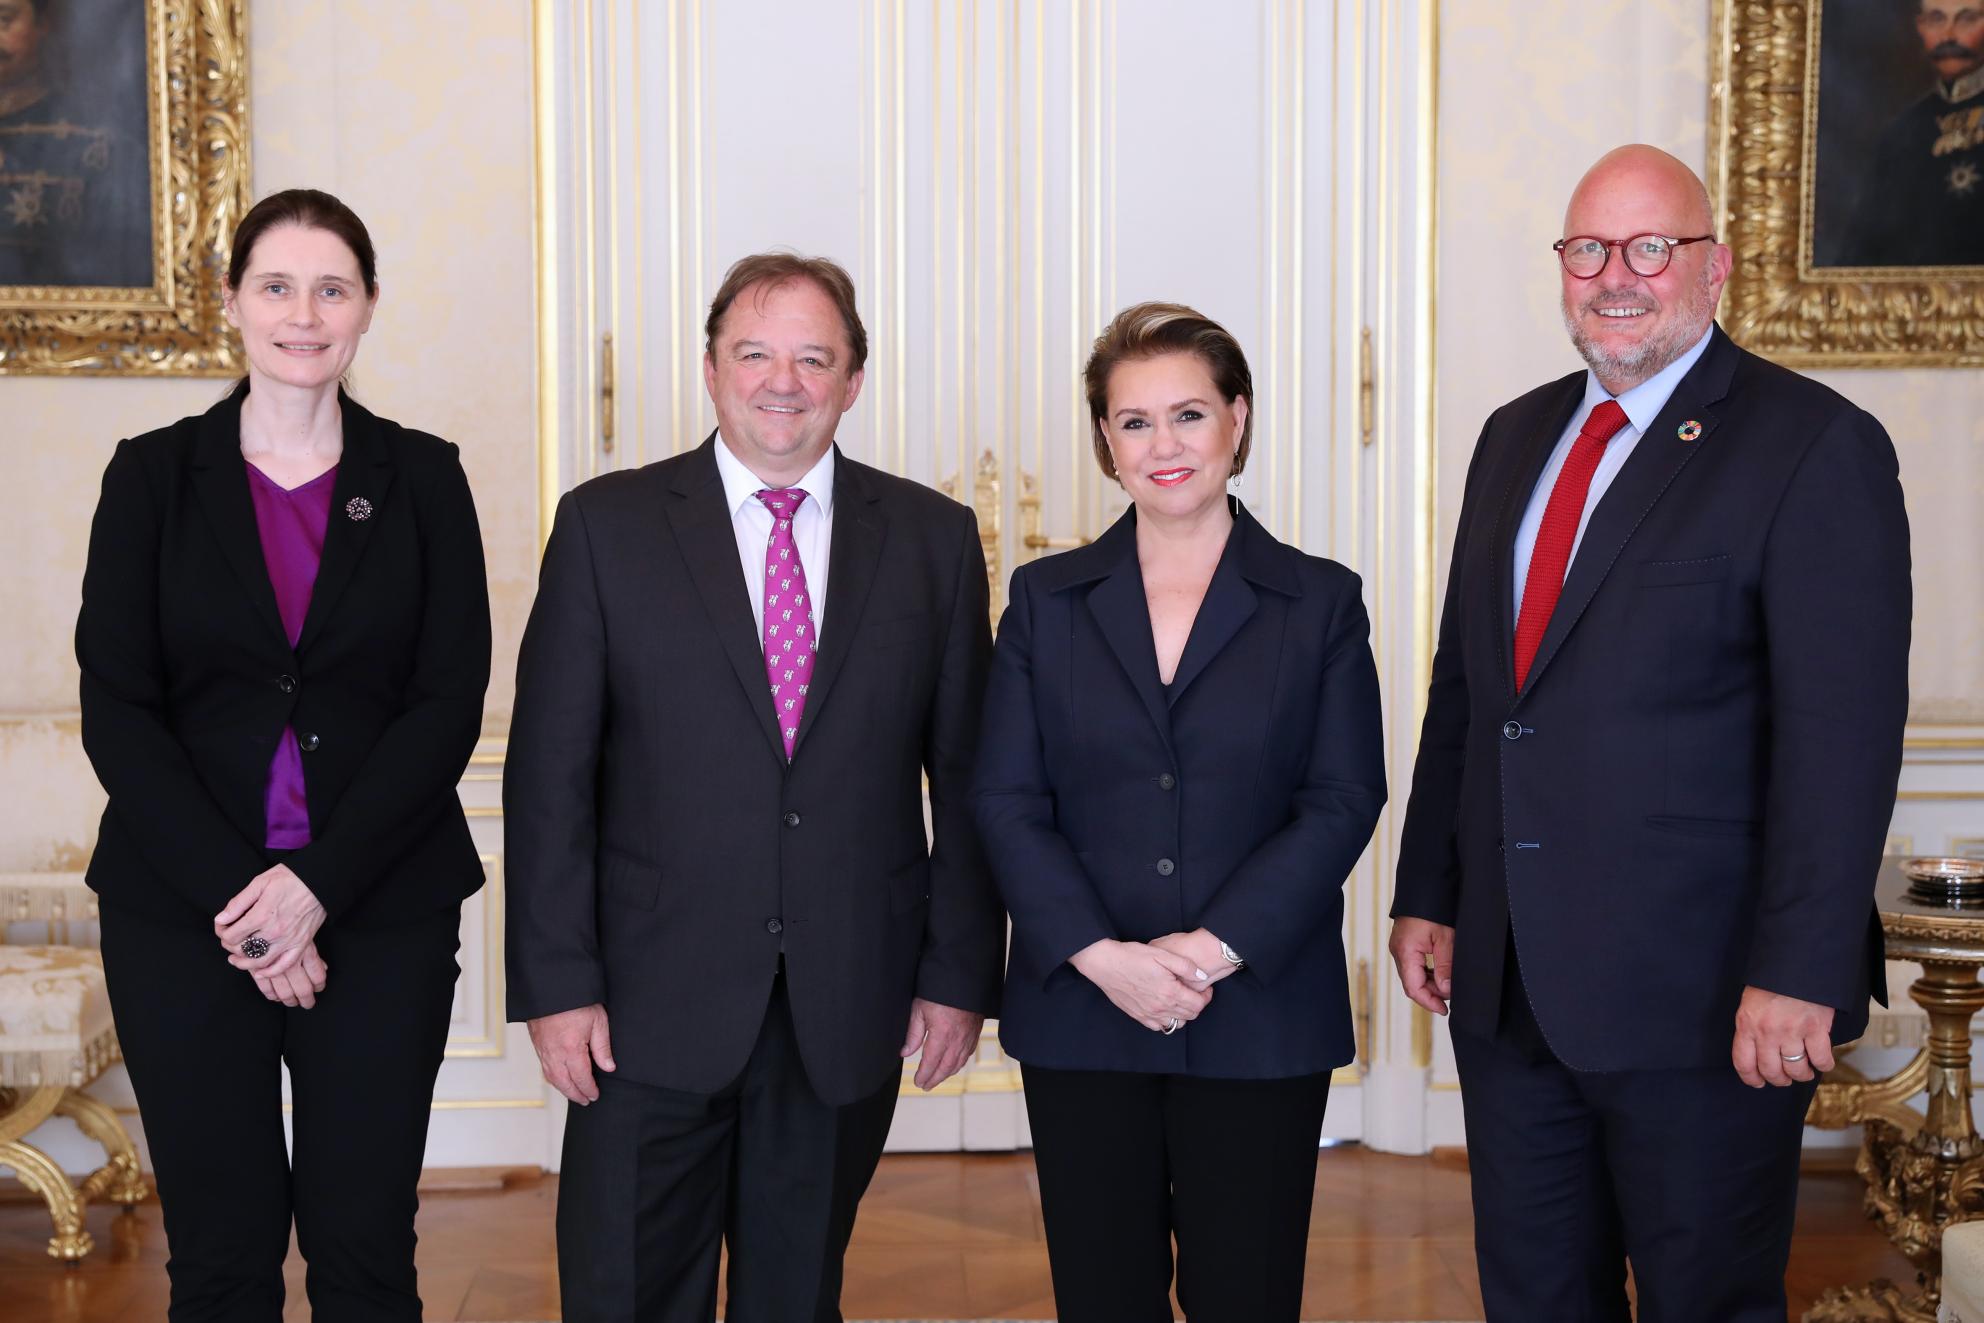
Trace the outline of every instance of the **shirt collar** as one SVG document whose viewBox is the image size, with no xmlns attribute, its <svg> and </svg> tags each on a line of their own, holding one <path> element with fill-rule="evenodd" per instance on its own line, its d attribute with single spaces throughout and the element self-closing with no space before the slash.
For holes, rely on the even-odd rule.
<svg viewBox="0 0 1984 1323">
<path fill-rule="evenodd" d="M 1978 68 L 1950 83 L 1937 82 L 1937 89 L 1946 102 L 1953 104 L 1968 100 L 1984 90 L 1984 68 Z"/>
<path fill-rule="evenodd" d="M 1714 330 L 1713 323 L 1698 341 L 1678 358 L 1653 376 L 1616 397 L 1636 434 L 1644 435 L 1664 407 L 1681 380 L 1706 351 Z M 1614 398 L 1588 369 L 1582 415 L 1586 415 L 1602 401 Z"/>
<path fill-rule="evenodd" d="M 756 492 L 767 489 L 767 484 L 750 471 L 735 455 L 719 431 L 714 443 L 714 454 L 725 492 L 727 506 L 733 517 L 748 503 L 756 507 Z M 837 446 L 830 444 L 819 461 L 792 486 L 805 490 L 810 501 L 815 502 L 823 516 L 831 516 L 833 497 Z"/>
</svg>

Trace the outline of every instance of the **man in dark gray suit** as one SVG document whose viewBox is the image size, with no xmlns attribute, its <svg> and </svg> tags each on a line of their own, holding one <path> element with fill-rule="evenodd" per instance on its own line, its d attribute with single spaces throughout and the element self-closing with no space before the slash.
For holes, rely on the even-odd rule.
<svg viewBox="0 0 1984 1323">
<path fill-rule="evenodd" d="M 570 1100 L 558 1216 L 561 1287 L 567 1322 L 712 1320 L 720 1243 L 728 1242 L 730 1323 L 837 1321 L 842 1255 L 892 1118 L 902 1059 L 922 1051 L 916 1083 L 930 1089 L 968 1061 L 999 990 L 1005 928 L 964 800 L 989 655 L 987 573 L 973 512 L 929 490 L 846 458 L 833 443 L 837 423 L 859 395 L 867 346 L 846 272 L 827 260 L 765 253 L 734 265 L 710 307 L 704 375 L 720 426 L 696 451 L 582 484 L 561 501 L 521 653 L 505 788 L 510 1019 L 527 1021 L 547 1079 Z M 934 837 L 926 833 L 922 785 L 927 773 Z"/>
</svg>

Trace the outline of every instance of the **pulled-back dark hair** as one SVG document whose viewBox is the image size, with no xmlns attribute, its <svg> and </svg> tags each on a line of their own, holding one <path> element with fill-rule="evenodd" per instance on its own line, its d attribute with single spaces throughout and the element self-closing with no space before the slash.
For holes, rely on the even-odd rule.
<svg viewBox="0 0 1984 1323">
<path fill-rule="evenodd" d="M 262 199 L 245 214 L 234 231 L 227 277 L 230 288 L 239 289 L 255 246 L 267 232 L 290 225 L 322 230 L 335 235 L 349 248 L 357 261 L 368 299 L 377 296 L 376 255 L 368 230 L 356 214 L 338 198 L 321 190 L 299 188 L 280 191 Z"/>
</svg>

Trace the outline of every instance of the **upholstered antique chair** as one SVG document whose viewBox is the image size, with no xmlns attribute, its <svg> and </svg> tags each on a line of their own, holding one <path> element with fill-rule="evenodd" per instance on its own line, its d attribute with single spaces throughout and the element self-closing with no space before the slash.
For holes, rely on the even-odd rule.
<svg viewBox="0 0 1984 1323">
<path fill-rule="evenodd" d="M 112 1108 L 81 1091 L 120 1058 L 98 951 L 68 942 L 96 920 L 95 898 L 77 874 L 0 874 L 0 1163 L 46 1201 L 53 1224 L 49 1255 L 73 1263 L 89 1253 L 94 1242 L 84 1227 L 83 1210 L 88 1201 L 104 1200 L 130 1207 L 149 1196 L 133 1142 Z M 77 1185 L 48 1156 L 27 1141 L 31 1133 L 51 1115 L 69 1117 L 87 1137 L 104 1148 L 108 1161 Z M 6 944 L 8 930 L 20 933 L 20 924 L 46 928 L 46 944 Z"/>
</svg>

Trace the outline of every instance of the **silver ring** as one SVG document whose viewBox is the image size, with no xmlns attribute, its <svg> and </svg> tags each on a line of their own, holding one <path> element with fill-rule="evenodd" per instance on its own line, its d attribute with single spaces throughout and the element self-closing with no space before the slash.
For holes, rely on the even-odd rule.
<svg viewBox="0 0 1984 1323">
<path fill-rule="evenodd" d="M 1805 1060 L 1806 1054 L 1802 1052 L 1795 1054 L 1785 1054 L 1780 1051 L 1779 1055 L 1784 1062 L 1799 1062 Z"/>
<path fill-rule="evenodd" d="M 258 934 L 252 934 L 241 943 L 240 953 L 243 957 L 252 960 L 259 960 L 267 956 L 271 948 L 269 941 Z"/>
<path fill-rule="evenodd" d="M 1169 1020 L 1165 1028 L 1161 1031 L 1164 1035 L 1168 1036 L 1174 1033 L 1181 1025 L 1181 1021 L 1174 1017 Z"/>
</svg>

